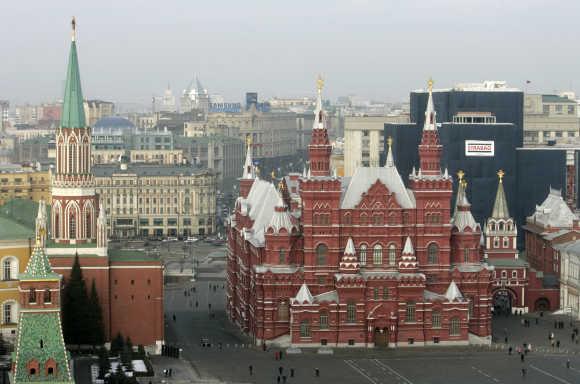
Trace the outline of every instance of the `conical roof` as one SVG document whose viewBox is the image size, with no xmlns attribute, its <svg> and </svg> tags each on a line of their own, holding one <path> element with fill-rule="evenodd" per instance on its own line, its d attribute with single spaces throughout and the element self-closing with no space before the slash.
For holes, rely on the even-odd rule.
<svg viewBox="0 0 580 384">
<path fill-rule="evenodd" d="M 19 277 L 20 280 L 37 280 L 56 279 L 60 279 L 60 275 L 56 274 L 53 270 L 47 256 L 44 251 L 44 249 L 41 245 L 38 239 L 33 249 L 32 253 L 25 270 Z"/>
<path fill-rule="evenodd" d="M 428 100 L 425 112 L 425 118 L 423 130 L 428 131 L 432 130 L 436 130 L 436 112 L 434 106 L 432 95 L 432 89 L 433 81 L 430 79 L 428 83 Z"/>
<path fill-rule="evenodd" d="M 492 214 L 492 218 L 501 218 L 506 219 L 510 218 L 507 202 L 503 185 L 503 176 L 504 174 L 501 170 L 499 173 L 498 171 L 499 179 L 498 187 L 494 204 Z"/>
<path fill-rule="evenodd" d="M 300 289 L 294 299 L 294 301 L 295 301 L 301 304 L 306 302 L 307 303 L 311 304 L 314 300 L 312 295 L 306 284 L 307 283 L 303 283 Z"/>
<path fill-rule="evenodd" d="M 449 286 L 445 294 L 446 299 L 451 302 L 457 300 L 463 301 L 463 296 L 458 287 L 454 281 L 452 281 Z"/>
<path fill-rule="evenodd" d="M 344 255 L 351 255 L 351 256 L 356 254 L 354 243 L 351 237 L 348 238 L 347 244 L 345 248 Z"/>
<path fill-rule="evenodd" d="M 66 83 L 60 124 L 61 128 L 82 128 L 86 127 L 83 100 L 79 67 L 77 54 L 76 43 L 73 35 L 73 40 L 71 44 L 67 73 Z"/>
</svg>

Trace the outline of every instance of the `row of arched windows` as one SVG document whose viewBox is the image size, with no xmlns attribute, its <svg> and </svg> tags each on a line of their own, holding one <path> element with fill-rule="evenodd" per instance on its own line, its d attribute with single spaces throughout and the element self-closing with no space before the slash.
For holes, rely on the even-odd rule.
<svg viewBox="0 0 580 384">
<path fill-rule="evenodd" d="M 490 231 L 512 231 L 513 229 L 513 225 L 511 222 L 505 223 L 501 220 L 500 222 L 496 224 L 495 222 L 490 222 L 489 227 Z"/>
<path fill-rule="evenodd" d="M 83 211 L 84 211 L 84 221 L 79 219 L 81 219 L 78 205 L 69 205 L 65 212 L 68 218 L 64 223 L 61 221 L 62 209 L 59 203 L 53 206 L 54 216 L 54 234 L 55 238 L 60 238 L 62 234 L 67 234 L 69 239 L 75 239 L 83 237 L 83 233 L 79 233 L 81 228 L 79 224 L 84 225 L 84 238 L 91 239 L 93 236 L 93 207 L 89 204 L 85 204 Z M 64 224 L 64 228 L 60 227 Z"/>
</svg>

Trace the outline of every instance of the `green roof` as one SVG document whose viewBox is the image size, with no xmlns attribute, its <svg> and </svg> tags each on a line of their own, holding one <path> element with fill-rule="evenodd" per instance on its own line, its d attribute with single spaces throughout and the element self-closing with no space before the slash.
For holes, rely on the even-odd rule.
<svg viewBox="0 0 580 384">
<path fill-rule="evenodd" d="M 576 104 L 576 101 L 569 99 L 569 98 L 556 95 L 542 95 L 542 102 L 545 103 L 569 103 Z"/>
<path fill-rule="evenodd" d="M 38 203 L 28 199 L 14 199 L 10 200 L 0 207 L 0 217 L 10 219 L 18 223 L 23 226 L 34 230 L 35 226 L 35 222 L 38 212 Z M 50 204 L 47 204 L 47 217 L 50 217 Z"/>
<path fill-rule="evenodd" d="M 78 63 L 76 44 L 73 40 L 71 46 L 68 65 L 66 83 L 60 124 L 61 128 L 82 128 L 86 127 L 83 99 L 81 86 L 80 73 Z"/>
<path fill-rule="evenodd" d="M 44 251 L 43 247 L 37 244 L 34 248 L 24 273 L 20 274 L 19 277 L 20 280 L 33 280 L 56 279 L 60 279 L 60 275 L 54 273 L 51 266 L 47 256 Z"/>
<path fill-rule="evenodd" d="M 0 215 L 0 240 L 22 240 L 34 237 L 35 234 L 33 229 L 22 225 L 15 221 L 9 218 L 1 217 Z"/>
<path fill-rule="evenodd" d="M 69 357 L 65 347 L 62 331 L 59 311 L 49 312 L 29 312 L 22 310 L 20 315 L 16 348 L 15 368 L 14 377 L 14 384 L 28 382 L 38 383 L 42 382 L 57 383 L 74 383 L 69 367 Z M 56 363 L 56 372 L 51 376 L 46 376 L 44 366 L 49 359 L 53 359 Z M 30 376 L 26 364 L 33 360 L 38 361 L 40 369 L 36 375 Z M 40 348 L 40 342 L 42 339 L 42 348 Z"/>
</svg>

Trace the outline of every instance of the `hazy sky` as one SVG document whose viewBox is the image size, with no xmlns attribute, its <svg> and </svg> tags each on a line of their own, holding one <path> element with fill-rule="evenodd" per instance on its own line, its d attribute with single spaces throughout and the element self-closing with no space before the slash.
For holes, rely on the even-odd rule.
<svg viewBox="0 0 580 384">
<path fill-rule="evenodd" d="M 273 96 L 296 96 L 314 94 L 315 74 L 322 73 L 326 79 L 325 95 L 330 98 L 350 94 L 376 99 L 395 101 L 408 99 L 409 90 L 423 87 L 427 78 L 432 75 L 438 87 L 487 79 L 506 80 L 511 86 L 523 87 L 525 80 L 532 80 L 529 91 L 577 90 L 580 83 L 576 78 L 580 69 L 580 0 L 536 0 L 314 0 L 270 1 L 170 0 L 146 1 L 119 0 L 77 1 L 52 0 L 48 1 L 2 0 L 0 29 L 0 99 L 6 98 L 14 102 L 35 102 L 52 100 L 61 96 L 70 40 L 70 16 L 77 16 L 79 57 L 85 97 L 125 102 L 148 103 L 152 95 L 161 94 L 169 82 L 175 94 L 181 93 L 196 72 L 210 92 L 219 93 L 232 101 L 241 101 L 245 91 L 258 91 L 261 98 Z"/>
</svg>

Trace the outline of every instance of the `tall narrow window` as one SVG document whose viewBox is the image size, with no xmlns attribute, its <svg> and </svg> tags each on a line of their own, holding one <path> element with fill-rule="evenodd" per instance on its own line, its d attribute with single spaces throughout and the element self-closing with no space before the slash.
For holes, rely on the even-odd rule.
<svg viewBox="0 0 580 384">
<path fill-rule="evenodd" d="M 327 261 L 328 246 L 327 248 L 327 246 L 323 244 L 319 244 L 316 249 L 316 264 L 319 265 L 326 265 Z"/>
<path fill-rule="evenodd" d="M 85 228 L 86 238 L 89 239 L 90 239 L 92 235 L 91 230 L 91 214 L 89 208 L 87 208 L 86 215 L 85 224 Z"/>
<path fill-rule="evenodd" d="M 473 316 L 474 310 L 474 299 L 473 297 L 469 297 L 468 300 L 468 317 L 470 320 Z"/>
<path fill-rule="evenodd" d="M 48 289 L 47 288 L 44 292 L 43 302 L 46 303 L 51 303 L 51 291 Z"/>
<path fill-rule="evenodd" d="M 396 263 L 396 248 L 394 244 L 390 244 L 389 247 L 388 252 L 389 264 L 390 266 L 394 266 Z"/>
<path fill-rule="evenodd" d="M 281 321 L 288 321 L 289 317 L 289 309 L 288 302 L 286 301 L 281 301 L 278 305 L 278 320 Z"/>
<path fill-rule="evenodd" d="M 300 336 L 303 337 L 310 337 L 310 325 L 309 320 L 302 320 L 300 324 Z"/>
<path fill-rule="evenodd" d="M 450 328 L 449 332 L 450 336 L 456 336 L 460 335 L 460 322 L 458 317 L 455 317 L 451 319 L 450 324 Z"/>
<path fill-rule="evenodd" d="M 8 303 L 5 303 L 3 307 L 4 320 L 4 324 L 10 324 L 13 322 L 12 315 L 12 304 Z"/>
<path fill-rule="evenodd" d="M 408 302 L 406 308 L 406 322 L 415 322 L 415 316 L 416 306 L 414 302 Z"/>
<path fill-rule="evenodd" d="M 382 263 L 382 246 L 379 244 L 378 244 L 374 246 L 373 251 L 373 264 L 376 265 L 381 265 Z"/>
<path fill-rule="evenodd" d="M 428 264 L 436 264 L 438 263 L 439 249 L 436 243 L 431 243 L 428 247 Z"/>
<path fill-rule="evenodd" d="M 470 250 L 468 248 L 464 248 L 464 263 L 470 262 L 469 261 Z"/>
<path fill-rule="evenodd" d="M 367 246 L 364 244 L 363 243 L 360 247 L 359 252 L 359 257 L 360 265 L 366 265 L 367 261 Z"/>
<path fill-rule="evenodd" d="M 10 280 L 12 279 L 12 275 L 11 271 L 12 267 L 12 263 L 10 259 L 8 259 L 4 261 L 3 266 L 3 279 L 6 280 Z"/>
<path fill-rule="evenodd" d="M 441 313 L 437 311 L 433 311 L 432 314 L 432 324 L 433 328 L 441 328 Z"/>
<path fill-rule="evenodd" d="M 69 239 L 76 239 L 76 216 L 75 212 L 71 210 L 70 214 L 69 215 Z"/>
<path fill-rule="evenodd" d="M 383 293 L 382 291 L 383 300 L 388 300 L 389 298 L 389 291 L 388 287 L 383 287 Z"/>
<path fill-rule="evenodd" d="M 347 305 L 347 317 L 346 321 L 349 323 L 353 323 L 356 322 L 356 304 L 353 302 L 349 302 Z"/>
<path fill-rule="evenodd" d="M 320 329 L 328 329 L 328 312 L 324 311 L 323 310 L 320 314 L 319 321 L 320 325 Z"/>
<path fill-rule="evenodd" d="M 380 288 L 376 287 L 374 288 L 373 289 L 373 300 L 378 300 L 379 298 L 379 289 Z"/>
<path fill-rule="evenodd" d="M 55 232 L 54 234 L 55 238 L 58 238 L 60 234 L 60 225 L 59 214 L 57 211 L 55 214 Z"/>
<path fill-rule="evenodd" d="M 35 288 L 30 288 L 29 293 L 29 303 L 36 303 L 36 292 Z"/>
<path fill-rule="evenodd" d="M 285 250 L 284 248 L 280 248 L 279 251 L 279 264 L 286 264 L 286 259 Z"/>
</svg>

